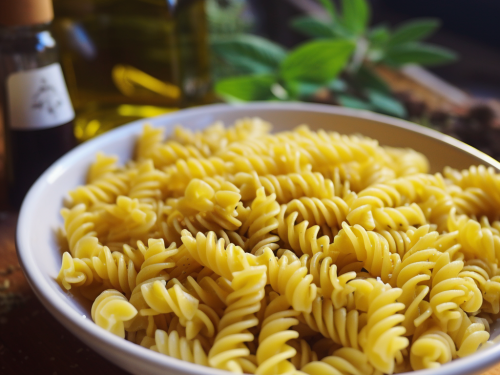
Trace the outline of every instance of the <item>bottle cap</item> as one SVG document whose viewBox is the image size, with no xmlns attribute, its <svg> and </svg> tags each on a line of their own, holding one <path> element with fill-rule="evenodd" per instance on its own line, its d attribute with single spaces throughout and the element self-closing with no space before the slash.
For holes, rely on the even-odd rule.
<svg viewBox="0 0 500 375">
<path fill-rule="evenodd" d="M 53 10 L 52 0 L 0 0 L 0 25 L 7 26 L 15 26 L 32 25 L 48 23 L 52 21 L 54 17 Z"/>
</svg>

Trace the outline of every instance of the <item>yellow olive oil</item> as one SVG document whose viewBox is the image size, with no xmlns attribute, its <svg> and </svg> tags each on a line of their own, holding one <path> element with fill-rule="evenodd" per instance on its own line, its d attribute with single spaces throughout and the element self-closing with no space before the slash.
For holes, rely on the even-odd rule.
<svg viewBox="0 0 500 375">
<path fill-rule="evenodd" d="M 76 112 L 75 134 L 81 142 L 118 125 L 137 119 L 158 115 L 180 108 L 212 102 L 210 86 L 210 67 L 207 25 L 203 0 L 54 0 L 55 20 L 52 28 L 60 45 L 61 61 L 71 99 Z"/>
</svg>

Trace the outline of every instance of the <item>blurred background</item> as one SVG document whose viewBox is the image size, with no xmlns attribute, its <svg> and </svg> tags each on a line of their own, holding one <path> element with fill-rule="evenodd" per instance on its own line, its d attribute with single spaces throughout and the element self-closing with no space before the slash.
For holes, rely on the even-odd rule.
<svg viewBox="0 0 500 375">
<path fill-rule="evenodd" d="M 52 29 L 61 51 L 61 63 L 70 95 L 76 112 L 75 135 L 79 141 L 84 141 L 120 124 L 186 107 L 224 101 L 281 100 L 300 100 L 362 108 L 408 119 L 456 137 L 496 157 L 500 155 L 496 100 L 500 95 L 500 42 L 497 37 L 500 26 L 495 19 L 500 9 L 500 4 L 491 0 L 457 0 L 452 3 L 444 0 L 368 0 L 348 2 L 329 0 L 146 0 L 54 0 L 55 18 Z M 341 53 L 319 57 L 321 63 L 333 66 L 336 58 L 341 68 L 322 77 L 296 76 L 289 80 L 280 67 L 285 57 L 292 55 L 304 45 L 326 40 L 348 41 L 354 45 L 343 61 L 339 61 Z M 315 70 L 313 64 L 303 69 Z M 258 76 L 273 75 L 272 79 Z"/>
<path fill-rule="evenodd" d="M 500 10 L 500 2 L 492 0 L 456 0 L 452 2 L 445 0 L 371 0 L 373 11 L 373 17 L 372 24 L 385 24 L 394 26 L 414 18 L 438 18 L 441 22 L 441 28 L 427 40 L 431 42 L 448 47 L 456 51 L 460 57 L 458 61 L 445 67 L 430 69 L 435 73 L 476 96 L 487 98 L 492 97 L 500 97 L 500 42 L 498 36 L 500 32 L 500 24 L 496 21 Z M 317 0 L 251 0 L 250 4 L 258 15 L 261 22 L 258 32 L 265 36 L 290 47 L 305 39 L 287 25 L 289 19 L 304 13 L 318 14 Z M 271 21 L 276 18 L 281 19 L 283 23 Z M 275 27 L 279 24 L 286 27 Z"/>
</svg>

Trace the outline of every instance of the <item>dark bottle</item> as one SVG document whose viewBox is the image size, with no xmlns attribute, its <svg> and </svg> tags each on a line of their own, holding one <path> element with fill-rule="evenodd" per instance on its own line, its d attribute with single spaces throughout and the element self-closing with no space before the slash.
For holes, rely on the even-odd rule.
<svg viewBox="0 0 500 375">
<path fill-rule="evenodd" d="M 3 114 L 4 165 L 9 207 L 18 207 L 30 187 L 41 174 L 46 169 L 57 159 L 76 145 L 73 128 L 74 113 L 60 65 L 56 43 L 49 30 L 53 15 L 51 0 L 16 0 L 14 1 L 0 1 L 0 110 Z"/>
</svg>

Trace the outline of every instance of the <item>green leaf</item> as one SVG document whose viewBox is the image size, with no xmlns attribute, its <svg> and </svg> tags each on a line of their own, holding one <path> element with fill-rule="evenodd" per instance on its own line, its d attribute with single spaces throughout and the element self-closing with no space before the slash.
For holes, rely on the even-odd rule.
<svg viewBox="0 0 500 375">
<path fill-rule="evenodd" d="M 456 53 L 448 49 L 429 44 L 415 42 L 413 43 L 409 43 L 391 48 L 387 51 L 384 60 L 384 62 L 394 66 L 401 66 L 405 64 L 413 63 L 428 66 L 446 64 L 455 61 L 458 57 Z"/>
<path fill-rule="evenodd" d="M 294 29 L 305 35 L 312 37 L 319 38 L 330 38 L 335 37 L 334 31 L 330 25 L 317 19 L 313 17 L 308 16 L 304 16 L 292 20 L 291 25 Z"/>
<path fill-rule="evenodd" d="M 343 92 L 347 89 L 347 85 L 346 82 L 338 78 L 337 78 L 333 80 L 327 85 L 328 89 L 329 89 L 334 92 Z"/>
<path fill-rule="evenodd" d="M 406 118 L 407 114 L 406 110 L 402 104 L 391 95 L 385 92 L 378 91 L 373 89 L 368 89 L 367 94 L 368 98 L 374 109 L 383 113 L 391 115 L 402 118 Z"/>
<path fill-rule="evenodd" d="M 389 39 L 390 38 L 390 34 L 389 30 L 386 26 L 382 25 L 380 25 L 375 27 L 370 31 L 368 35 L 368 39 L 373 45 L 378 46 L 384 45 Z"/>
<path fill-rule="evenodd" d="M 349 30 L 352 34 L 357 35 L 361 35 L 365 32 L 369 22 L 370 14 L 370 8 L 367 0 L 342 0 L 343 10 L 343 25 L 345 29 Z"/>
<path fill-rule="evenodd" d="M 275 98 L 271 91 L 271 86 L 277 81 L 273 75 L 248 75 L 244 76 L 227 78 L 223 79 L 216 83 L 215 87 L 215 91 L 220 97 L 229 102 L 242 102 L 260 100 L 269 100 Z"/>
<path fill-rule="evenodd" d="M 288 82 L 298 81 L 325 84 L 336 77 L 345 67 L 354 49 L 354 45 L 352 42 L 343 40 L 316 40 L 302 45 L 291 52 L 289 54 L 282 63 L 280 72 L 283 79 Z"/>
<path fill-rule="evenodd" d="M 246 72 L 253 73 L 275 73 L 282 60 L 286 57 L 287 52 L 280 46 L 263 38 L 253 35 L 245 34 L 241 34 L 226 40 L 213 41 L 211 45 L 215 54 L 232 65 L 242 69 Z"/>
<path fill-rule="evenodd" d="M 289 85 L 293 87 L 293 92 L 295 92 L 298 98 L 305 98 L 310 97 L 320 90 L 321 88 L 325 87 L 324 85 L 312 82 L 294 82 L 289 84 Z"/>
<path fill-rule="evenodd" d="M 336 11 L 335 6 L 332 0 L 319 0 L 319 1 L 325 9 L 329 15 L 332 21 L 335 21 L 337 16 L 337 12 Z"/>
<path fill-rule="evenodd" d="M 389 41 L 389 45 L 393 46 L 409 42 L 413 42 L 422 40 L 430 35 L 440 27 L 440 21 L 436 19 L 420 19 L 418 20 L 413 20 L 403 24 L 395 31 Z"/>
<path fill-rule="evenodd" d="M 379 91 L 379 92 L 390 93 L 391 91 L 388 85 L 376 72 L 366 65 L 362 65 L 356 74 L 354 78 L 357 84 L 362 87 Z"/>
<path fill-rule="evenodd" d="M 373 110 L 373 106 L 369 103 L 359 99 L 353 96 L 343 94 L 339 94 L 337 98 L 340 104 L 345 107 L 353 108 L 358 109 Z"/>
</svg>

